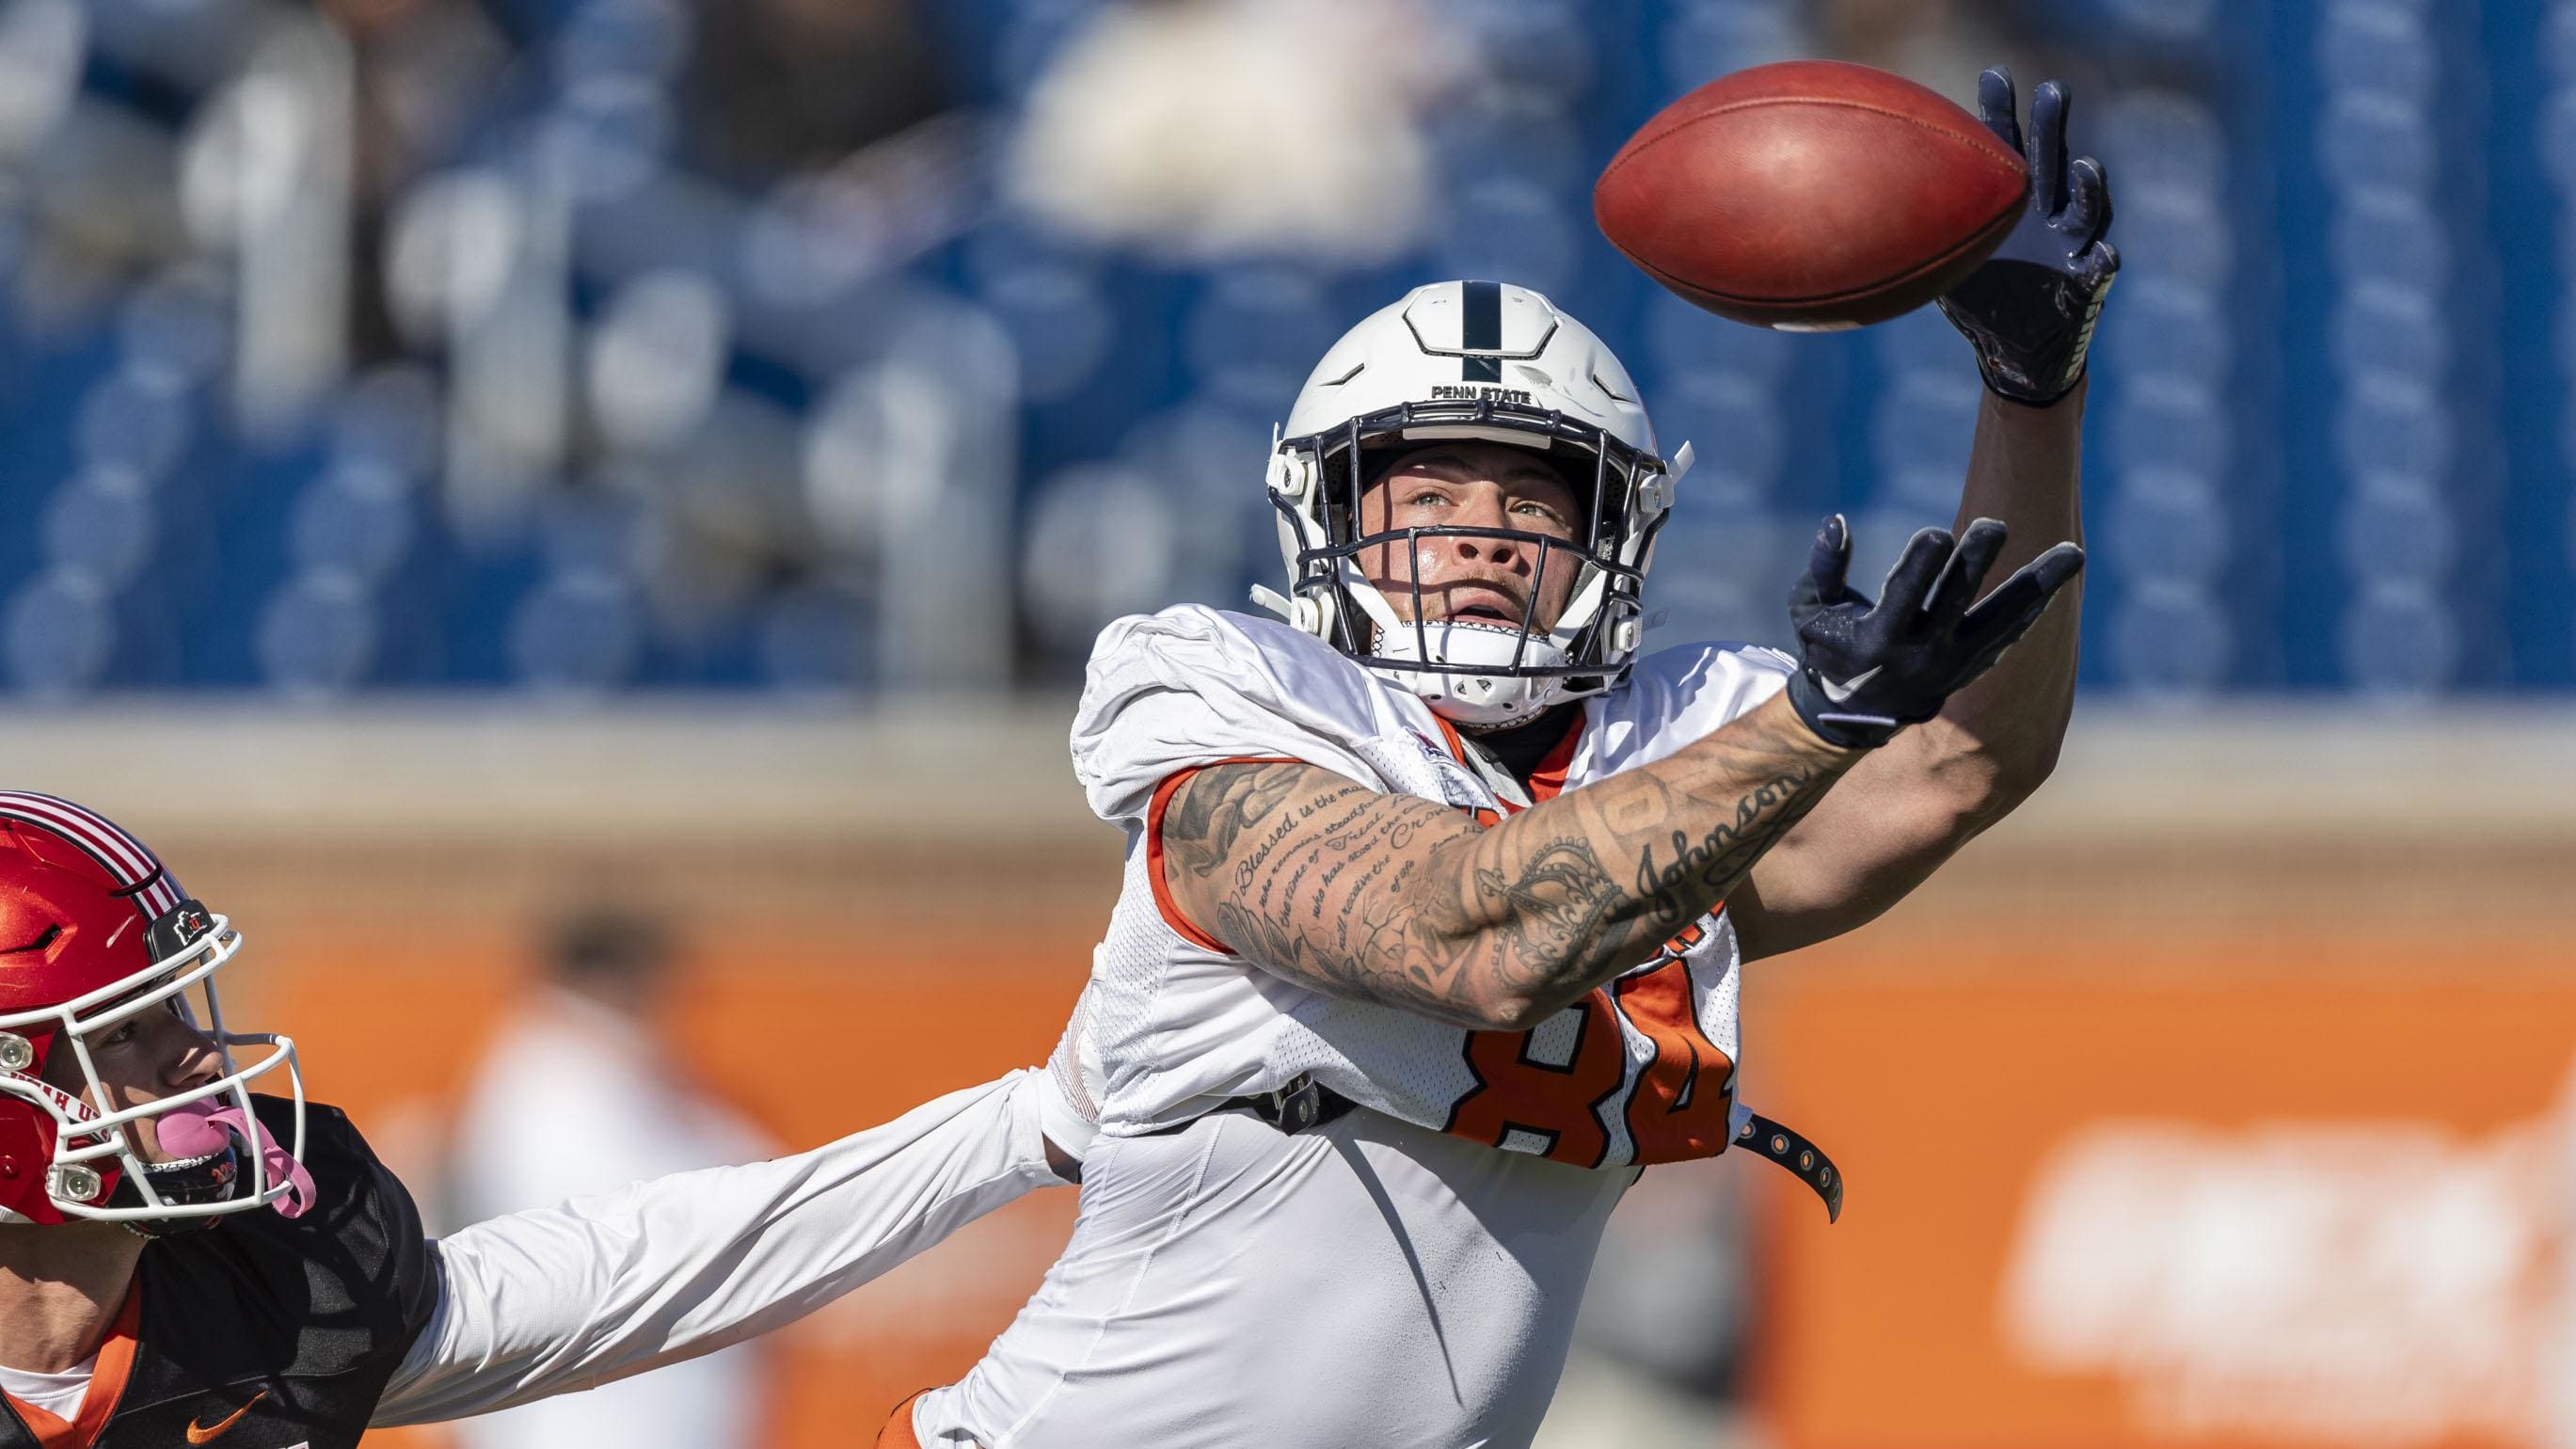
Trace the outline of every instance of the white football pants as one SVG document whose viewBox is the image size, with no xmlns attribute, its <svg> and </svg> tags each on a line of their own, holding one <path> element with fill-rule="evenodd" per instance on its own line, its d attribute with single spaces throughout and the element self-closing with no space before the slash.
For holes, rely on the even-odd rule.
<svg viewBox="0 0 2576 1449">
<path fill-rule="evenodd" d="M 1324 1126 L 1290 1137 L 1243 1111 L 1219 1112 L 1164 1135 L 1098 1139 L 1086 1158 L 1080 1212 L 1071 1241 L 1035 1296 L 963 1381 L 917 1399 L 911 1426 L 926 1449 L 1094 1449 L 1115 1444 L 1170 1449 L 1518 1448 L 1535 1436 L 1563 1366 L 1580 1297 L 1607 1218 L 1637 1172 L 1583 1170 L 1469 1143 L 1359 1108 Z"/>
</svg>

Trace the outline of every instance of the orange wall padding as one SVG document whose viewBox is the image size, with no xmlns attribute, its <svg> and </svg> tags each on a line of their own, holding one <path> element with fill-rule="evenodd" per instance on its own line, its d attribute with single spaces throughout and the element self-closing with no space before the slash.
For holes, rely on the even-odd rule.
<svg viewBox="0 0 2576 1449">
<path fill-rule="evenodd" d="M 1768 1425 L 1785 1449 L 2162 1449 L 2341 1444 L 2499 1446 L 2533 1443 L 2566 1220 L 2548 1143 L 2576 1141 L 2558 1103 L 2576 1056 L 2576 973 L 2547 923 L 2454 930 L 2241 924 L 2169 939 L 2064 920 L 1984 925 L 1954 917 L 1890 923 L 1844 943 L 1748 969 L 1743 1077 L 1748 1101 L 1818 1140 L 1848 1176 L 1848 1209 L 1835 1227 L 1790 1177 L 1761 1170 L 1767 1283 L 1756 1378 Z M 813 1144 L 1046 1055 L 1080 986 L 1098 914 L 1089 906 L 821 933 L 717 924 L 700 931 L 673 1019 L 682 1070 L 726 1095 L 792 1147 Z M 405 1172 L 432 1183 L 443 1116 L 512 988 L 525 945 L 509 925 L 469 921 L 369 946 L 354 968 L 345 923 L 270 919 L 241 972 L 242 1015 L 301 1038 L 312 1094 L 347 1106 Z M 769 1442 L 791 1449 L 865 1443 L 898 1399 L 962 1372 L 1032 1289 L 1069 1228 L 1072 1193 L 1019 1203 L 781 1337 Z M 420 1430 L 371 1442 L 436 1446 L 443 1436 Z"/>
</svg>

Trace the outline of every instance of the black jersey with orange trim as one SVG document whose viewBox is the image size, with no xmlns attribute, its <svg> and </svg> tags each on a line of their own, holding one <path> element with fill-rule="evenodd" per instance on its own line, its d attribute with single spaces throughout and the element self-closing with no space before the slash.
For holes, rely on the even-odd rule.
<svg viewBox="0 0 2576 1449">
<path fill-rule="evenodd" d="M 154 1240 L 139 1260 L 139 1311 L 129 1355 L 102 1353 L 89 1402 L 115 1397 L 103 1427 L 77 1449 L 159 1449 L 179 1445 L 248 1449 L 341 1449 L 357 1444 L 386 1385 L 438 1304 L 438 1269 L 413 1200 L 339 1109 L 308 1104 L 304 1162 L 315 1184 L 315 1204 L 295 1220 L 262 1209 L 223 1218 L 207 1229 Z M 57 1449 L 56 1434 L 39 1435 L 14 1401 L 0 1399 L 0 1449 Z M 292 1105 L 280 1099 L 254 1097 L 260 1120 L 279 1141 L 291 1140 Z M 124 1358 L 121 1382 L 110 1370 Z"/>
</svg>

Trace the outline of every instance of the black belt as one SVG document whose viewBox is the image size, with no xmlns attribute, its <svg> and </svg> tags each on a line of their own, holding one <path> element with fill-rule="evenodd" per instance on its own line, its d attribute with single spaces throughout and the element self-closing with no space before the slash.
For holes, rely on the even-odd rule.
<svg viewBox="0 0 2576 1449">
<path fill-rule="evenodd" d="M 1216 1110 L 1242 1109 L 1252 1114 L 1286 1134 L 1293 1134 L 1329 1123 L 1348 1112 L 1355 1105 L 1350 1099 L 1323 1085 L 1310 1074 L 1302 1074 L 1274 1092 L 1231 1098 Z"/>
<path fill-rule="evenodd" d="M 1829 1222 L 1837 1221 L 1842 1206 L 1844 1185 L 1842 1176 L 1829 1157 L 1801 1134 L 1761 1115 L 1752 1113 L 1734 1141 L 1743 1150 L 1752 1151 L 1792 1172 L 1821 1198 L 1828 1210 Z"/>
<path fill-rule="evenodd" d="M 1831 1159 L 1803 1135 L 1759 1114 L 1753 1114 L 1735 1137 L 1735 1145 L 1789 1170 L 1817 1194 L 1827 1207 L 1829 1222 L 1837 1221 L 1843 1200 L 1844 1180 Z M 1331 1122 L 1351 1110 L 1355 1103 L 1306 1074 L 1273 1092 L 1229 1099 L 1216 1110 L 1244 1110 L 1289 1135 Z"/>
</svg>

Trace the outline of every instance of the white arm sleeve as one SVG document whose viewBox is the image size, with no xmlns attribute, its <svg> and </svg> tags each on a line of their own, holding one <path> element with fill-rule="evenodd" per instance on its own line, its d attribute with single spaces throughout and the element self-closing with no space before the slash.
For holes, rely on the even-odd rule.
<svg viewBox="0 0 2576 1449">
<path fill-rule="evenodd" d="M 1386 788 L 1362 742 L 1384 737 L 1401 743 L 1405 754 L 1424 748 L 1446 755 L 1437 744 L 1411 744 L 1396 696 L 1323 641 L 1280 624 L 1186 604 L 1156 614 L 1115 620 L 1098 638 L 1069 739 L 1075 774 L 1100 819 L 1132 828 L 1142 821 L 1158 785 L 1178 770 L 1236 758 L 1294 758 L 1332 770 L 1375 788 Z M 1437 728 L 1423 712 L 1422 729 Z"/>
<path fill-rule="evenodd" d="M 933 1100 L 891 1122 L 806 1153 L 765 1162 L 682 1173 L 472 1225 L 435 1244 L 443 1282 L 436 1312 L 394 1374 L 371 1420 L 377 1427 L 461 1418 L 603 1383 L 706 1353 L 790 1323 L 891 1269 L 979 1216 L 1038 1187 L 1060 1184 L 1046 1164 L 1039 1114 L 1046 1074 L 1025 1070 Z"/>
</svg>

